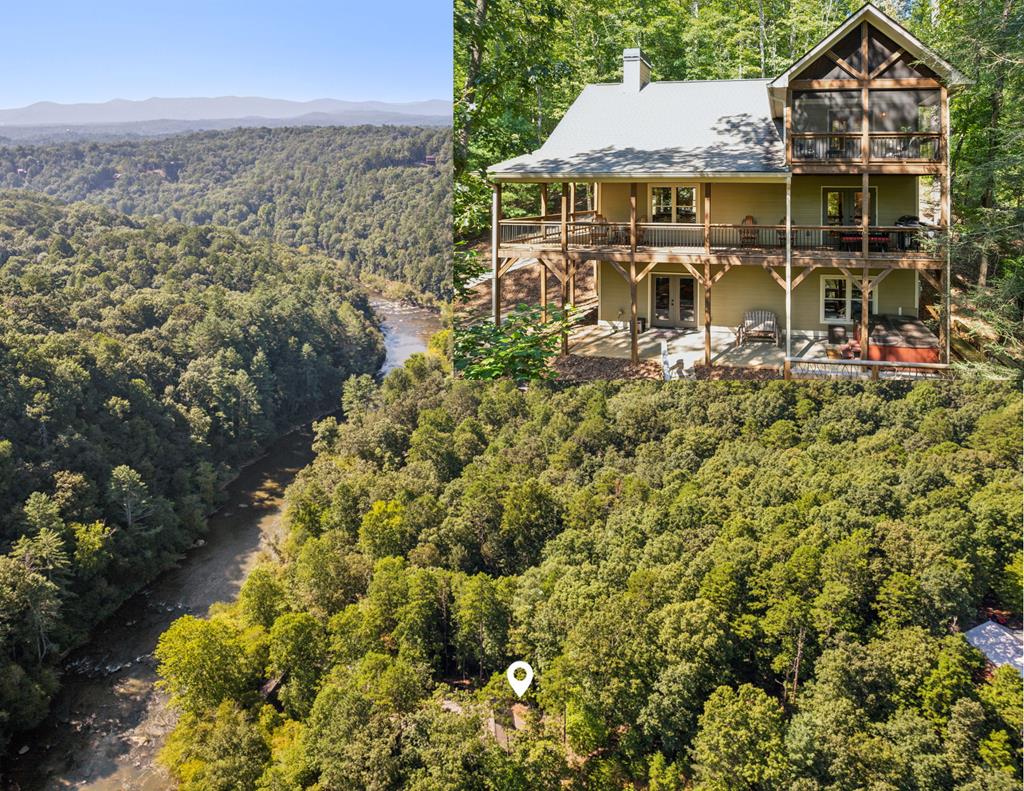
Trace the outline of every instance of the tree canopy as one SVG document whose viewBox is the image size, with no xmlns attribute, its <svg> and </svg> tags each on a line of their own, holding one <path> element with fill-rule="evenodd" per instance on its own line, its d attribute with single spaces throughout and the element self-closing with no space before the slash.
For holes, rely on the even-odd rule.
<svg viewBox="0 0 1024 791">
<path fill-rule="evenodd" d="M 105 205 L 125 213 L 199 225 L 212 224 L 232 228 L 248 236 L 338 258 L 355 273 L 395 280 L 436 297 L 450 296 L 450 200 L 451 190 L 450 129 L 436 128 L 361 126 L 337 127 L 250 128 L 111 142 L 76 142 L 42 145 L 0 145 L 0 187 L 33 189 L 69 201 L 84 200 Z"/>
<path fill-rule="evenodd" d="M 29 728 L 43 716 L 57 680 L 53 664 L 94 625 L 195 541 L 233 472 L 286 427 L 334 403 L 346 376 L 376 372 L 384 358 L 383 340 L 366 295 L 345 267 L 331 259 L 249 239 L 229 229 L 131 218 L 106 208 L 15 191 L 0 191 L 0 556 L 0 749 L 13 728 Z"/>
<path fill-rule="evenodd" d="M 598 383 L 572 388 L 449 380 L 438 361 L 419 356 L 374 387 L 369 407 L 342 423 L 331 417 L 317 424 L 316 458 L 289 491 L 284 561 L 267 561 L 246 583 L 239 602 L 214 617 L 248 676 L 241 690 L 224 678 L 215 701 L 204 686 L 179 701 L 186 712 L 163 759 L 182 781 L 243 759 L 222 745 L 242 727 L 253 741 L 238 772 L 245 788 L 631 788 L 682 789 L 799 788 L 1009 789 L 1020 782 L 1021 678 L 1009 667 L 986 678 L 983 659 L 960 634 L 989 606 L 1020 612 L 1020 591 L 1007 582 L 1019 560 L 1021 397 L 1013 387 L 989 384 Z M 199 642 L 168 632 L 160 671 L 177 695 L 208 660 Z M 504 670 L 515 659 L 528 660 L 536 674 L 516 730 Z M 268 679 L 281 680 L 275 693 L 259 694 Z"/>
</svg>

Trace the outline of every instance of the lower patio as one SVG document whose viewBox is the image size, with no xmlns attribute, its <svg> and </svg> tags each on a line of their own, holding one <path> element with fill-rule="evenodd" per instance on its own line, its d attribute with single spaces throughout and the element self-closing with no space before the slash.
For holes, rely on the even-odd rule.
<svg viewBox="0 0 1024 791">
<path fill-rule="evenodd" d="M 705 335 L 702 327 L 683 329 L 652 328 L 638 335 L 639 352 L 641 360 L 654 360 L 666 363 L 676 377 L 704 364 Z M 782 376 L 786 357 L 785 347 L 766 340 L 748 340 L 741 344 L 737 343 L 736 333 L 726 328 L 711 328 L 711 365 L 732 368 L 771 370 Z M 630 359 L 630 332 L 623 328 L 613 328 L 606 325 L 584 325 L 572 333 L 569 344 L 571 354 L 624 359 Z M 793 357 L 823 358 L 827 356 L 827 341 L 793 333 Z"/>
</svg>

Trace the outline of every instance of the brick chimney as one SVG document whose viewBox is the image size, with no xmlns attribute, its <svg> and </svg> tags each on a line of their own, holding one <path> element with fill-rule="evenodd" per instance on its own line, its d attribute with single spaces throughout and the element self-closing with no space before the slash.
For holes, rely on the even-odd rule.
<svg viewBox="0 0 1024 791">
<path fill-rule="evenodd" d="M 640 48 L 631 48 L 623 50 L 623 84 L 626 89 L 632 92 L 640 92 L 650 81 L 650 65 Z"/>
</svg>

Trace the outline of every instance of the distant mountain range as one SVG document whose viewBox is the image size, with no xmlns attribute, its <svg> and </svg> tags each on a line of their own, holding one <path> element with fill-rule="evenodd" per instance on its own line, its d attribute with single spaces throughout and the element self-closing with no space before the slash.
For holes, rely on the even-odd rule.
<svg viewBox="0 0 1024 791">
<path fill-rule="evenodd" d="M 451 124 L 452 102 L 441 100 L 400 103 L 327 99 L 295 101 L 255 97 L 219 97 L 173 98 L 152 98 L 140 101 L 117 99 L 106 102 L 67 104 L 40 102 L 22 108 L 0 109 L 0 136 L 15 141 L 162 135 L 209 129 L 261 126 L 307 126 L 379 124 L 434 126 Z"/>
</svg>

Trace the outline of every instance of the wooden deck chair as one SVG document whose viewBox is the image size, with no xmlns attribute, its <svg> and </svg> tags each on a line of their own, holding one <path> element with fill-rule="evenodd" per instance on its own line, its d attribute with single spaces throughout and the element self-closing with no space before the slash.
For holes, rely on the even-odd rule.
<svg viewBox="0 0 1024 791">
<path fill-rule="evenodd" d="M 747 247 L 756 246 L 758 238 L 757 221 L 753 216 L 747 215 L 743 220 L 739 232 L 739 236 L 741 245 Z"/>
<path fill-rule="evenodd" d="M 741 345 L 749 338 L 758 337 L 771 339 L 778 346 L 780 342 L 780 333 L 777 318 L 774 312 L 764 309 L 758 309 L 744 312 L 743 320 L 737 331 L 737 345 Z"/>
</svg>

